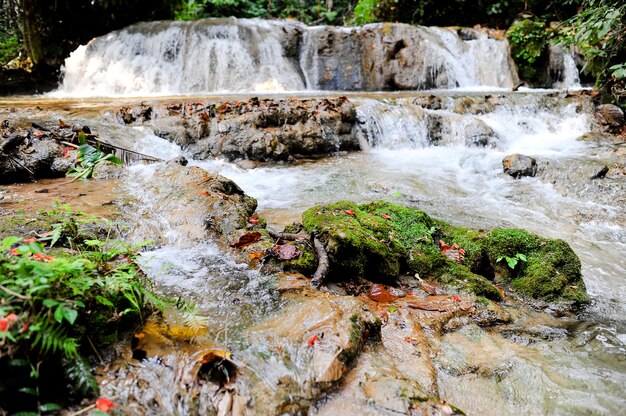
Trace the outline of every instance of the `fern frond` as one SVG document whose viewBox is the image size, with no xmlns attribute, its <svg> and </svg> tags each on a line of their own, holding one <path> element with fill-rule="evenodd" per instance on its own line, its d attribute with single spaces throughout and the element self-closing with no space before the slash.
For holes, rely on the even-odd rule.
<svg viewBox="0 0 626 416">
<path fill-rule="evenodd" d="M 62 325 L 56 325 L 48 320 L 45 320 L 40 328 L 32 345 L 34 348 L 38 348 L 40 354 L 45 355 L 49 353 L 55 354 L 61 351 L 67 358 L 74 358 L 78 357 L 78 344 L 76 338 L 68 337 L 66 328 Z"/>
<path fill-rule="evenodd" d="M 91 371 L 91 366 L 81 357 L 75 357 L 77 358 L 64 360 L 64 365 L 63 365 L 67 378 L 72 382 L 73 388 L 80 392 L 84 396 L 97 396 L 99 393 L 98 385 Z"/>
</svg>

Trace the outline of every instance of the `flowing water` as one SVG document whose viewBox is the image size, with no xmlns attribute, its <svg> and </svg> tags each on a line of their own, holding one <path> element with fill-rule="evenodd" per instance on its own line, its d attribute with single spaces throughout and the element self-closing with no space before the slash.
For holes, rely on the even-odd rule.
<svg viewBox="0 0 626 416">
<path fill-rule="evenodd" d="M 425 210 L 434 217 L 475 228 L 522 227 L 543 236 L 567 240 L 581 259 L 584 279 L 593 302 L 576 320 L 522 311 L 508 330 L 486 330 L 471 325 L 443 337 L 437 346 L 437 381 L 441 397 L 472 414 L 622 414 L 626 406 L 626 354 L 625 287 L 626 213 L 624 206 L 574 195 L 563 197 L 557 187 L 538 178 L 515 180 L 502 173 L 501 158 L 517 152 L 555 163 L 578 164 L 594 159 L 595 145 L 577 139 L 595 126 L 588 110 L 572 104 L 546 105 L 546 92 L 507 93 L 508 102 L 489 111 L 454 112 L 460 92 L 436 92 L 442 99 L 437 108 L 416 104 L 417 94 L 354 94 L 363 151 L 290 164 L 263 165 L 247 170 L 221 159 L 195 160 L 188 155 L 190 163 L 233 179 L 246 193 L 258 199 L 260 213 L 275 229 L 300 219 L 301 212 L 313 205 L 348 199 L 360 202 L 382 199 Z M 236 91 L 327 89 L 320 67 L 333 68 L 335 56 L 322 53 L 319 43 L 327 29 L 285 23 L 231 20 L 189 23 L 144 23 L 101 37 L 78 49 L 66 62 L 65 78 L 56 96 L 160 95 Z M 143 266 L 161 292 L 197 302 L 214 346 L 226 346 L 248 366 L 254 367 L 254 357 L 268 352 L 250 339 L 247 331 L 290 303 L 274 290 L 275 277 L 262 274 L 236 262 L 211 243 L 181 240 L 164 222 L 157 227 L 164 240 L 162 247 L 143 254 Z M 431 44 L 429 55 L 435 64 L 420 67 L 422 78 L 437 77 L 432 68 L 444 68 L 447 75 L 444 86 L 487 91 L 509 86 L 515 76 L 501 69 L 508 57 L 501 50 L 504 43 L 479 34 L 463 41 L 456 31 L 436 28 L 420 29 Z M 134 410 L 133 401 L 166 403 L 169 414 L 187 414 L 194 392 L 185 390 L 190 372 L 181 362 L 194 361 L 201 352 L 188 345 L 177 350 L 163 349 L 160 363 L 144 362 L 126 379 L 105 381 L 103 391 L 128 402 L 128 411 Z M 50 114 L 36 116 L 51 119 L 71 115 L 136 151 L 164 159 L 186 154 L 182 149 L 154 135 L 150 128 L 118 126 L 102 115 L 97 100 L 64 103 Z M 136 218 L 157 209 L 142 189 L 142 181 L 150 177 L 152 166 L 136 165 L 123 189 L 144 203 Z M 280 42 L 291 29 L 303 32 L 298 52 L 287 57 Z M 257 369 L 264 381 L 300 371 L 277 366 L 275 370 Z M 575 87 L 578 81 L 568 60 L 561 87 Z M 136 390 L 137 378 L 149 384 L 152 397 Z M 361 359 L 375 361 L 383 357 L 376 351 L 368 351 Z M 345 412 L 352 409 L 348 392 L 340 409 Z M 337 28 L 346 38 L 352 36 L 350 30 Z M 342 79 L 343 86 L 359 81 Z M 477 374 L 476 367 L 489 374 Z"/>
<path fill-rule="evenodd" d="M 501 159 L 510 153 L 522 152 L 538 159 L 578 163 L 592 153 L 593 145 L 576 139 L 592 128 L 592 118 L 574 105 L 550 108 L 540 105 L 541 95 L 520 95 L 515 103 L 486 114 L 460 115 L 443 108 L 435 111 L 416 106 L 406 99 L 382 100 L 358 99 L 357 115 L 366 141 L 366 151 L 292 165 L 264 166 L 247 171 L 222 160 L 195 161 L 191 163 L 233 179 L 249 194 L 258 199 L 260 212 L 273 225 L 285 225 L 298 220 L 301 212 L 312 205 L 346 199 L 362 202 L 382 199 L 422 209 L 434 216 L 456 224 L 479 228 L 522 227 L 544 236 L 565 239 L 581 258 L 585 280 L 593 301 L 579 323 L 554 321 L 534 325 L 544 328 L 523 341 L 477 328 L 470 328 L 445 337 L 438 360 L 441 367 L 438 380 L 442 396 L 473 414 L 571 414 L 620 413 L 625 403 L 623 386 L 626 381 L 626 335 L 623 279 L 626 274 L 626 235 L 624 207 L 561 196 L 554 187 L 536 178 L 513 179 L 502 173 Z M 146 132 L 134 148 L 139 151 L 169 158 L 184 154 L 182 149 Z M 502 379 L 463 374 L 462 370 L 483 355 L 482 362 L 492 360 L 493 371 L 504 371 Z M 498 138 L 489 147 L 475 146 L 466 139 L 482 124 L 489 126 Z M 432 145 L 428 125 L 428 114 L 443 117 L 439 146 Z M 555 328 L 557 335 L 544 335 L 546 328 Z"/>
</svg>

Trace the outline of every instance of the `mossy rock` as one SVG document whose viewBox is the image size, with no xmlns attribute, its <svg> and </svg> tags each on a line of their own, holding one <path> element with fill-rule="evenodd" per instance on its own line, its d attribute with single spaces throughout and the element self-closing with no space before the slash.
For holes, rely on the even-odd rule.
<svg viewBox="0 0 626 416">
<path fill-rule="evenodd" d="M 483 245 L 485 253 L 495 270 L 495 279 L 503 284 L 511 287 L 516 293 L 525 298 L 549 301 L 563 300 L 583 303 L 589 301 L 582 275 L 580 261 L 569 245 L 563 240 L 542 238 L 520 229 L 494 229 L 486 237 Z M 513 258 L 519 254 L 523 254 L 528 261 L 518 261 L 514 268 L 509 267 L 505 260 L 497 261 L 506 256 Z"/>
<path fill-rule="evenodd" d="M 582 278 L 580 261 L 568 244 L 562 240 L 545 239 L 520 229 L 495 229 L 489 232 L 479 231 L 452 225 L 433 218 L 422 211 L 381 201 L 360 205 L 347 201 L 340 201 L 333 204 L 313 207 L 303 213 L 303 226 L 306 232 L 316 232 L 328 251 L 330 261 L 329 278 L 344 281 L 357 277 L 375 281 L 390 281 L 405 273 L 418 273 L 422 277 L 459 290 L 494 300 L 502 300 L 501 291 L 494 285 L 494 281 L 512 289 L 516 294 L 524 298 L 551 301 L 586 302 L 588 298 Z M 439 245 L 444 243 L 450 245 L 457 244 L 466 252 L 463 260 L 449 258 L 440 251 Z M 503 259 L 507 256 L 513 258 L 519 254 L 524 255 L 528 261 L 519 261 L 515 268 L 510 268 Z"/>
<path fill-rule="evenodd" d="M 376 217 L 349 201 L 340 201 L 336 203 L 324 206 L 316 206 L 304 212 L 302 218 L 305 229 L 309 232 L 318 231 L 320 240 L 324 243 L 330 259 L 331 265 L 330 274 L 347 279 L 358 276 L 362 276 L 372 280 L 382 280 L 395 277 L 401 272 L 402 263 L 405 262 L 406 249 L 394 235 L 394 229 L 388 221 L 380 217 Z"/>
<path fill-rule="evenodd" d="M 468 267 L 457 264 L 442 254 L 435 244 L 434 235 L 441 232 L 443 228 L 460 236 L 464 235 L 478 258 L 480 250 L 469 242 L 475 235 L 469 235 L 467 229 L 457 229 L 447 224 L 432 218 L 425 212 L 380 201 L 360 205 L 347 201 L 340 201 L 334 204 L 323 206 L 316 206 L 303 213 L 303 224 L 307 232 L 318 232 L 328 252 L 331 264 L 329 272 L 330 277 L 337 280 L 348 280 L 354 277 L 362 277 L 374 281 L 385 281 L 394 280 L 402 273 L 419 273 L 422 277 L 437 281 L 448 286 L 495 300 L 501 300 L 501 293 L 493 284 L 483 277 L 471 272 Z"/>
</svg>

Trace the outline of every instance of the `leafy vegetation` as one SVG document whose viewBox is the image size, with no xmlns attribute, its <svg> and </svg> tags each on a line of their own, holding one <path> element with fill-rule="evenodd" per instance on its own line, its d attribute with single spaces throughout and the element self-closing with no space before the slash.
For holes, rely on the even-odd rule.
<svg viewBox="0 0 626 416">
<path fill-rule="evenodd" d="M 58 410 L 58 404 L 50 402 L 61 397 L 95 396 L 98 387 L 91 374 L 91 367 L 87 359 L 104 346 L 117 340 L 120 332 L 150 315 L 153 310 L 160 310 L 172 304 L 154 293 L 148 280 L 135 262 L 138 246 L 131 246 L 118 241 L 78 238 L 75 224 L 80 213 L 72 213 L 67 206 L 58 211 L 54 210 L 49 213 L 56 227 L 47 237 L 39 238 L 6 237 L 0 243 L 0 371 L 3 375 L 3 381 L 0 385 L 0 407 L 10 412 L 24 411 L 39 412 Z M 47 242 L 63 245 L 56 248 L 46 248 Z M 71 391 L 64 391 L 69 383 L 72 387 Z"/>
<path fill-rule="evenodd" d="M 502 261 L 503 260 L 505 260 L 510 269 L 515 269 L 519 261 L 527 262 L 527 259 L 525 255 L 521 253 L 517 253 L 516 255 L 512 257 L 506 256 L 502 256 L 497 258 L 496 262 L 498 263 Z"/>
<path fill-rule="evenodd" d="M 84 138 L 81 145 L 78 148 L 78 154 L 76 163 L 73 167 L 69 169 L 66 175 L 75 179 L 86 179 L 91 177 L 97 164 L 107 161 L 117 164 L 123 163 L 120 159 L 111 154 L 108 154 L 84 142 Z"/>
<path fill-rule="evenodd" d="M 574 44 L 579 48 L 585 59 L 584 71 L 593 75 L 596 80 L 596 85 L 606 93 L 610 93 L 619 104 L 626 105 L 626 4 L 621 0 L 584 0 L 582 13 L 576 15 L 563 23 L 564 43 Z"/>
<path fill-rule="evenodd" d="M 507 32 L 507 37 L 511 46 L 511 54 L 518 67 L 521 78 L 526 80 L 535 81 L 540 77 L 540 65 L 537 65 L 538 61 L 546 59 L 549 34 L 546 28 L 546 24 L 542 21 L 534 19 L 525 19 L 511 26 Z"/>
</svg>

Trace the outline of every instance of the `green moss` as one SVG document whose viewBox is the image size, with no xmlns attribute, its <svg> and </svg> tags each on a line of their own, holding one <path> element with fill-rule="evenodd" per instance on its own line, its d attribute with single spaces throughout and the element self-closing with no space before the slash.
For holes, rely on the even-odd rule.
<svg viewBox="0 0 626 416">
<path fill-rule="evenodd" d="M 385 219 L 376 217 L 360 209 L 356 204 L 349 201 L 341 201 L 327 206 L 316 206 L 304 212 L 302 217 L 304 226 L 307 232 L 319 231 L 319 237 L 325 244 L 331 263 L 329 274 L 344 278 L 352 276 L 363 276 L 376 280 L 394 277 L 400 273 L 406 250 L 394 236 L 394 231 L 390 224 Z"/>
<path fill-rule="evenodd" d="M 295 259 L 288 261 L 284 262 L 283 267 L 284 271 L 296 271 L 306 275 L 312 275 L 315 271 L 317 267 L 317 261 L 312 251 L 303 247 L 299 247 L 302 251 L 302 255 Z"/>
<path fill-rule="evenodd" d="M 582 279 L 580 261 L 568 244 L 562 240 L 551 240 L 547 239 L 542 241 L 539 248 L 528 256 L 528 262 L 515 279 L 511 281 L 511 287 L 522 295 L 536 299 L 549 300 L 563 299 L 581 303 L 588 301 L 584 283 Z"/>
<path fill-rule="evenodd" d="M 580 269 L 580 261 L 566 242 L 542 238 L 520 229 L 495 229 L 488 233 L 451 225 L 433 218 L 421 211 L 380 201 L 360 205 L 347 201 L 340 201 L 332 205 L 312 207 L 303 214 L 303 226 L 306 232 L 317 232 L 327 249 L 331 264 L 330 275 L 342 281 L 357 276 L 376 281 L 397 277 L 401 273 L 418 273 L 421 277 L 483 297 L 494 300 L 501 300 L 501 292 L 493 283 L 493 279 L 504 285 L 510 285 L 521 296 L 534 299 L 586 301 L 587 297 Z M 465 251 L 465 257 L 460 264 L 443 255 L 436 244 L 440 239 L 450 245 L 457 244 Z M 514 257 L 518 254 L 524 254 L 529 262 L 519 261 L 512 270 L 505 261 L 496 261 L 503 256 Z M 308 267 L 311 258 L 301 259 Z"/>
<path fill-rule="evenodd" d="M 484 246 L 486 253 L 498 275 L 498 280 L 505 284 L 509 284 L 516 292 L 524 297 L 545 300 L 568 300 L 578 302 L 586 302 L 588 298 L 582 278 L 580 261 L 569 245 L 563 240 L 544 239 L 519 229 L 493 229 L 485 239 Z M 515 257 L 518 253 L 526 255 L 528 263 L 521 261 L 512 269 L 503 261 L 497 264 L 497 259 L 504 256 Z"/>
<path fill-rule="evenodd" d="M 478 296 L 497 301 L 502 300 L 501 292 L 495 287 L 493 283 L 488 280 L 484 277 L 471 272 L 467 267 L 449 261 L 447 269 L 439 276 L 435 280 L 447 286 L 451 286 L 468 293 L 472 293 Z"/>
</svg>

